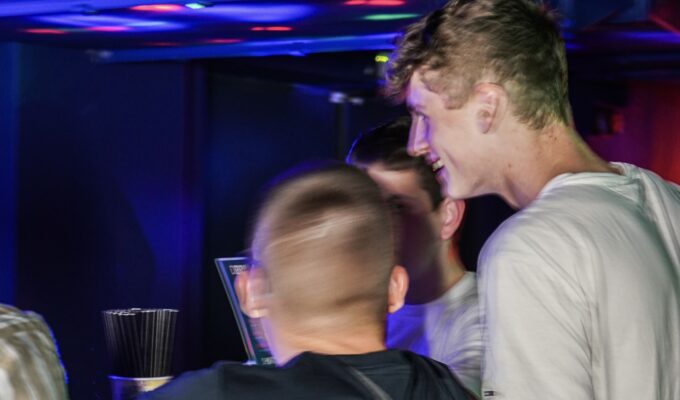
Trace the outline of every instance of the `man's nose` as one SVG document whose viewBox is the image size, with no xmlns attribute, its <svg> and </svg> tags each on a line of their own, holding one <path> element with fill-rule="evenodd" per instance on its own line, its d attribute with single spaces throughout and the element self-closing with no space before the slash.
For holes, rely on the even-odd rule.
<svg viewBox="0 0 680 400">
<path fill-rule="evenodd" d="M 424 129 L 423 125 L 419 118 L 413 118 L 409 132 L 408 149 L 408 153 L 412 156 L 422 156 L 427 154 L 429 150 L 429 146 L 426 140 Z"/>
</svg>

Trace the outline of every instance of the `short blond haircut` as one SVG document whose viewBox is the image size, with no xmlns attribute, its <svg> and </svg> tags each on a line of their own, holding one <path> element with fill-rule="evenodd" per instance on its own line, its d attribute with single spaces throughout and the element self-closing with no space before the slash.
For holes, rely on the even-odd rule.
<svg viewBox="0 0 680 400">
<path fill-rule="evenodd" d="M 289 315 L 299 319 L 333 317 L 350 320 L 367 318 L 376 323 L 384 323 L 387 307 L 387 294 L 389 278 L 394 264 L 394 242 L 389 211 L 376 184 L 362 170 L 337 162 L 294 173 L 283 179 L 270 190 L 256 219 L 252 247 L 254 257 L 266 273 L 270 292 L 278 307 Z"/>
<path fill-rule="evenodd" d="M 528 0 L 452 0 L 441 9 L 430 14 L 407 28 L 390 60 L 387 77 L 387 94 L 401 100 L 416 69 L 422 71 L 427 87 L 443 96 L 450 108 L 461 108 L 467 101 L 475 84 L 489 76 L 508 91 L 517 117 L 524 123 L 538 130 L 553 122 L 568 123 L 570 115 L 567 86 L 567 65 L 564 45 L 555 16 L 544 6 Z"/>
</svg>

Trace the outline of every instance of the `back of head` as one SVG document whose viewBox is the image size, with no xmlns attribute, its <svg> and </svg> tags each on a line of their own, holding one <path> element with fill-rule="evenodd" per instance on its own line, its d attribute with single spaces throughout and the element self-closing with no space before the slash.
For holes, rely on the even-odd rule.
<svg viewBox="0 0 680 400">
<path fill-rule="evenodd" d="M 553 122 L 568 123 L 569 111 L 567 92 L 567 69 L 564 45 L 555 19 L 544 6 L 530 0 L 450 0 L 445 6 L 410 26 L 405 33 L 391 58 L 388 73 L 388 93 L 399 98 L 403 95 L 413 74 L 417 69 L 425 73 L 424 80 L 428 88 L 444 96 L 448 106 L 458 108 L 464 105 L 472 92 L 473 86 L 481 80 L 502 85 L 508 92 L 514 106 L 514 112 L 520 121 L 536 129 L 540 129 Z"/>
<path fill-rule="evenodd" d="M 420 187 L 428 193 L 432 204 L 432 208 L 436 209 L 442 201 L 441 188 L 432 169 L 423 157 L 415 157 L 410 155 L 407 148 L 411 123 L 411 117 L 405 116 L 389 122 L 360 135 L 353 144 L 346 159 L 348 163 L 364 167 L 378 164 L 388 170 L 400 171 L 407 170 L 413 170 L 417 175 Z"/>
<path fill-rule="evenodd" d="M 377 186 L 365 173 L 353 167 L 338 163 L 308 168 L 289 174 L 270 189 L 257 217 L 252 246 L 255 261 L 265 272 L 273 318 L 286 318 L 317 325 L 321 323 L 376 322 L 383 324 L 387 307 L 387 291 L 390 274 L 394 263 L 392 230 L 388 211 Z"/>
</svg>

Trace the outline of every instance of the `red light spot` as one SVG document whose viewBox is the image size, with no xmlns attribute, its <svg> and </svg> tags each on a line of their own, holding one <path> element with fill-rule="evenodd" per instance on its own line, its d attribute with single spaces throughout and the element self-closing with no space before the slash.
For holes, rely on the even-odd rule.
<svg viewBox="0 0 680 400">
<path fill-rule="evenodd" d="M 251 28 L 252 31 L 290 31 L 294 28 L 287 26 L 272 26 L 266 27 L 259 26 Z"/>
<path fill-rule="evenodd" d="M 184 8 L 183 6 L 176 4 L 149 4 L 147 5 L 140 5 L 131 7 L 130 9 L 136 11 L 164 12 L 171 12 L 183 10 Z"/>
<path fill-rule="evenodd" d="M 42 34 L 55 35 L 59 35 L 66 34 L 66 32 L 62 30 L 54 29 L 40 28 L 36 28 L 34 29 L 26 29 L 22 31 L 24 32 L 34 34 Z"/>
<path fill-rule="evenodd" d="M 405 4 L 405 0 L 348 0 L 343 4 L 350 6 L 360 5 L 373 6 L 400 6 Z"/>
<path fill-rule="evenodd" d="M 268 31 L 291 31 L 292 29 L 291 27 L 285 26 L 273 26 L 265 28 Z"/>
<path fill-rule="evenodd" d="M 243 41 L 242 39 L 238 39 L 218 38 L 214 38 L 216 39 L 211 39 L 205 40 L 205 43 L 216 44 L 229 44 L 238 43 Z"/>
<path fill-rule="evenodd" d="M 404 5 L 406 1 L 402 0 L 369 0 L 367 5 L 376 6 L 397 6 Z"/>
<path fill-rule="evenodd" d="M 94 27 L 90 27 L 86 29 L 89 31 L 104 32 L 119 32 L 128 31 L 129 29 L 128 27 L 122 26 L 98 26 Z"/>
</svg>

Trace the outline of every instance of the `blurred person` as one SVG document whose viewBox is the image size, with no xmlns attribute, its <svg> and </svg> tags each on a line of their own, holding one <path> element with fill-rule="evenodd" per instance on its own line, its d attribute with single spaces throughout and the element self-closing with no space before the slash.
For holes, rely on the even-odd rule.
<svg viewBox="0 0 680 400">
<path fill-rule="evenodd" d="M 586 144 L 573 127 L 567 92 L 567 69 L 564 45 L 557 23 L 545 7 L 527 0 L 455 0 L 410 26 L 400 40 L 388 70 L 388 94 L 405 99 L 413 117 L 409 147 L 412 154 L 423 154 L 435 166 L 451 197 L 461 199 L 493 193 L 521 211 L 505 222 L 484 245 L 478 268 L 485 345 L 482 394 L 487 399 L 550 400 L 609 399 L 680 400 L 680 188 L 643 169 L 629 164 L 604 162 Z"/>
<path fill-rule="evenodd" d="M 51 331 L 40 315 L 32 312 L 25 312 L 11 306 L 0 304 L 0 399 L 7 400 L 61 400 L 68 399 L 65 376 Z"/>
<path fill-rule="evenodd" d="M 331 399 L 466 399 L 467 394 L 445 365 L 407 351 L 385 350 L 384 337 L 386 313 L 395 311 L 402 306 L 409 281 L 405 269 L 394 264 L 394 246 L 389 212 L 375 183 L 362 171 L 344 164 L 329 164 L 290 173 L 275 184 L 268 192 L 256 218 L 252 243 L 253 265 L 250 270 L 240 273 L 235 286 L 244 312 L 260 321 L 278 367 L 246 366 L 236 363 L 219 363 L 210 369 L 186 374 L 162 388 L 147 395 L 146 399 L 219 399 L 228 398 L 253 399 L 288 398 Z"/>
<path fill-rule="evenodd" d="M 457 234 L 463 218 L 465 202 L 442 196 L 442 189 L 432 169 L 422 157 L 411 157 L 407 151 L 410 117 L 401 117 L 363 134 L 356 139 L 346 160 L 365 170 L 377 183 L 395 211 L 397 246 L 397 264 L 404 266 L 409 276 L 409 286 L 403 307 L 388 317 L 386 344 L 388 348 L 406 349 L 445 363 L 469 390 L 480 396 L 482 344 L 476 280 L 474 272 L 468 272 L 460 259 Z"/>
</svg>

